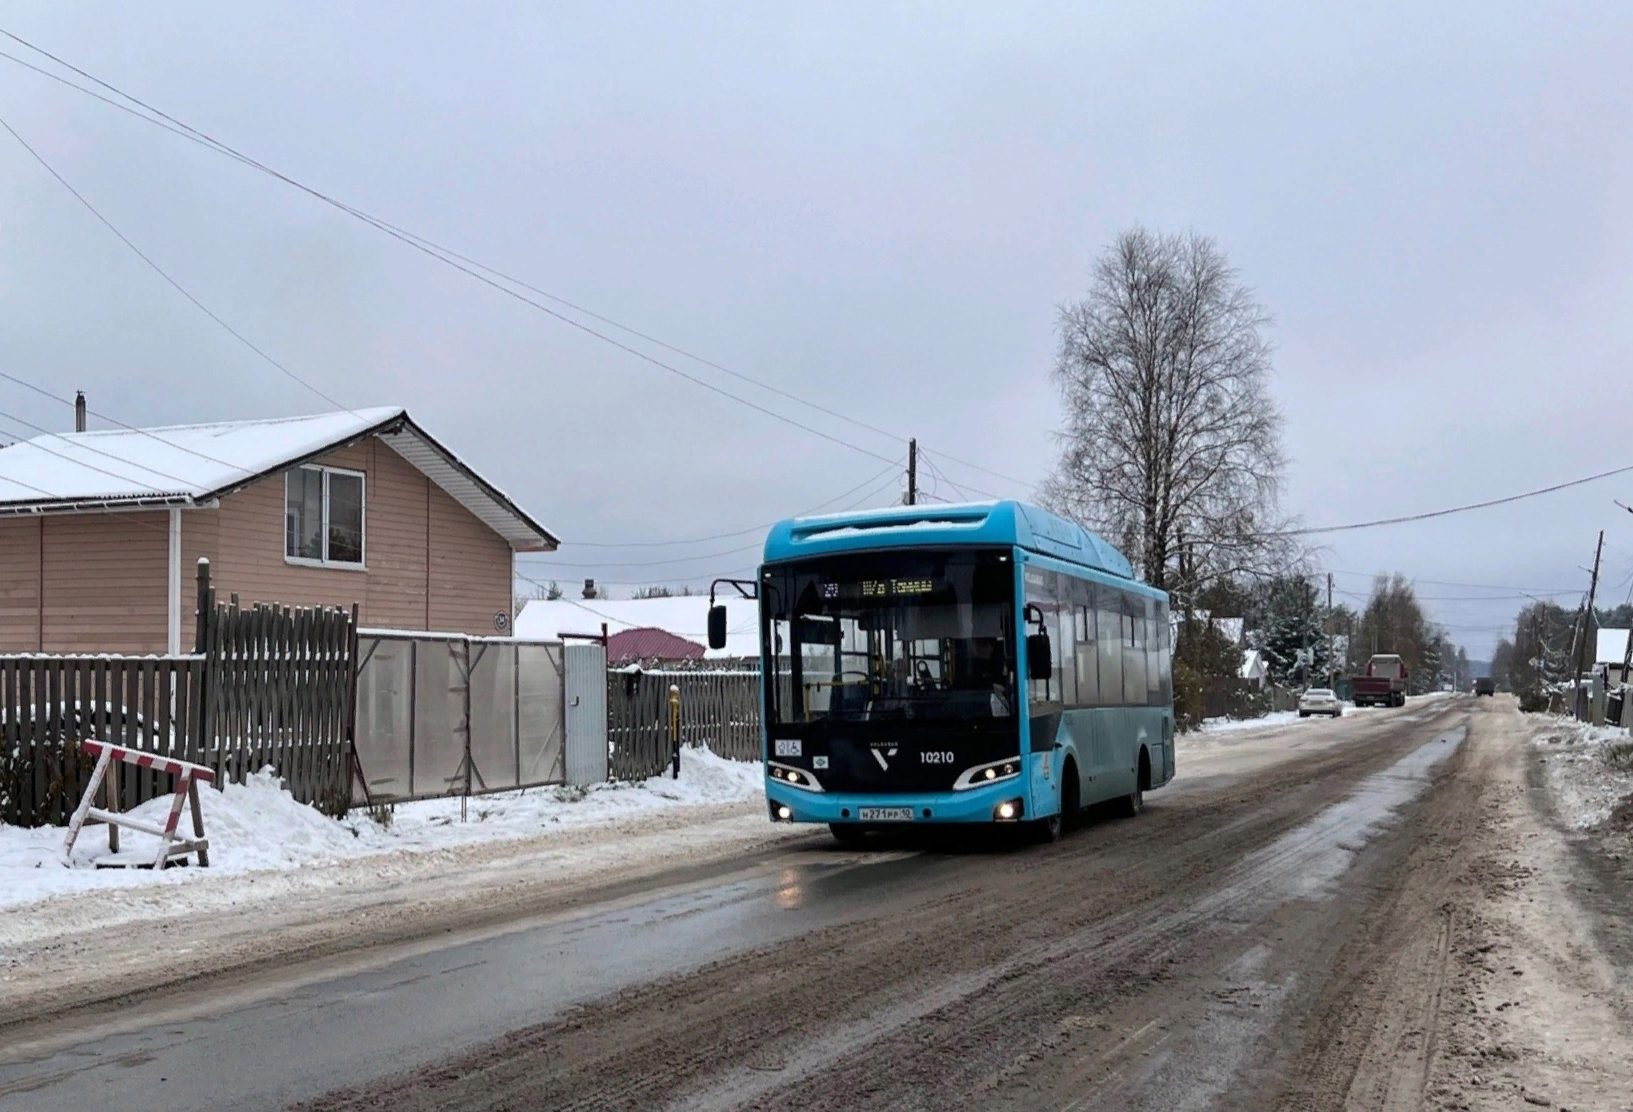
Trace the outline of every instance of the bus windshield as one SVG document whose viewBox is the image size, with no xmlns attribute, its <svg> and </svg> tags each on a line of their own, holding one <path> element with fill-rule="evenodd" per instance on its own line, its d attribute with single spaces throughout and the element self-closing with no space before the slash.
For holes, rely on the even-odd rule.
<svg viewBox="0 0 1633 1112">
<path fill-rule="evenodd" d="M 867 553 L 768 569 L 762 582 L 766 621 L 768 711 L 772 723 L 1007 718 L 1015 714 L 1014 565 L 1007 552 L 919 553 Z"/>
</svg>

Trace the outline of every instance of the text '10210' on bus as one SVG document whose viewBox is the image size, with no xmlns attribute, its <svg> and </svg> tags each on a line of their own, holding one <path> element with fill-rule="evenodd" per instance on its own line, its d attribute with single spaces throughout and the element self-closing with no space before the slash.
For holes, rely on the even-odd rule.
<svg viewBox="0 0 1633 1112">
<path fill-rule="evenodd" d="M 888 825 L 927 823 L 1024 823 L 1046 840 L 1085 807 L 1109 802 L 1137 815 L 1145 792 L 1169 782 L 1175 773 L 1169 596 L 1135 578 L 1130 562 L 1103 539 L 1073 523 L 1021 502 L 1003 502 L 922 506 L 792 519 L 772 527 L 756 581 L 717 581 L 710 594 L 728 587 L 760 599 L 763 746 L 768 811 L 773 821 L 827 823 L 843 842 Z M 725 609 L 710 607 L 710 640 L 724 644 Z"/>
</svg>

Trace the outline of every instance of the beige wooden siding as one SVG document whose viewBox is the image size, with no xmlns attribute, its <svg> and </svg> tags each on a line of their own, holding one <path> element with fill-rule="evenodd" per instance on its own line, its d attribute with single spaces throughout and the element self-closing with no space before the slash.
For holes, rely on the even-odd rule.
<svg viewBox="0 0 1633 1112">
<path fill-rule="evenodd" d="M 21 519 L 0 520 L 0 652 L 26 652 L 39 650 L 40 592 L 40 573 L 42 518 Z"/>
<path fill-rule="evenodd" d="M 428 614 L 427 569 L 429 496 L 435 485 L 387 445 L 376 440 L 371 442 L 366 519 L 366 559 L 370 570 L 366 620 L 372 625 L 400 628 L 427 628 Z"/>
<path fill-rule="evenodd" d="M 509 633 L 513 602 L 512 553 L 507 543 L 440 488 L 433 487 L 430 502 L 430 551 L 429 628 L 495 635 Z M 500 614 L 504 619 L 502 630 L 495 619 Z"/>
<path fill-rule="evenodd" d="M 167 624 L 168 514 L 164 512 L 141 513 L 92 513 L 43 517 L 43 652 L 153 652 L 165 649 Z"/>
<path fill-rule="evenodd" d="M 493 634 L 495 613 L 512 616 L 511 551 L 505 542 L 383 442 L 372 440 L 324 456 L 317 463 L 365 472 L 365 571 L 292 565 L 285 558 L 284 515 L 285 479 L 281 473 L 223 498 L 217 512 L 215 579 L 221 597 L 237 591 L 243 602 L 272 601 L 288 604 L 359 605 L 364 625 Z M 192 584 L 184 584 L 184 598 L 191 599 Z M 187 553 L 189 568 L 197 556 Z"/>
</svg>

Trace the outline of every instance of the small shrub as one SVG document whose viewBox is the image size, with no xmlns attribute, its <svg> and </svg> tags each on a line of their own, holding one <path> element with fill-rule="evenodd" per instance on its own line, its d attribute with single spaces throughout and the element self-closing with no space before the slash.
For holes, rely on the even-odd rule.
<svg viewBox="0 0 1633 1112">
<path fill-rule="evenodd" d="M 367 813 L 370 820 L 374 822 L 383 830 L 390 830 L 394 822 L 394 803 L 385 801 L 368 804 Z"/>
<path fill-rule="evenodd" d="M 1610 743 L 1603 749 L 1603 758 L 1606 763 L 1617 769 L 1625 771 L 1633 771 L 1633 740 Z"/>
<path fill-rule="evenodd" d="M 1173 685 L 1176 731 L 1182 733 L 1197 729 L 1202 722 L 1204 711 L 1204 696 L 1202 680 L 1195 670 L 1182 661 L 1176 659 L 1173 663 Z"/>
<path fill-rule="evenodd" d="M 1549 699 L 1545 693 L 1538 691 L 1527 691 L 1520 694 L 1520 708 L 1523 713 L 1547 713 L 1549 709 Z"/>
</svg>

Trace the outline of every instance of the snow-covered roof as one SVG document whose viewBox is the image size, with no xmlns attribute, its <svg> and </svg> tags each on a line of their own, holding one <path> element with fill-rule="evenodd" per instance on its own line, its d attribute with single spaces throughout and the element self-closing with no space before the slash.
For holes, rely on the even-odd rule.
<svg viewBox="0 0 1633 1112">
<path fill-rule="evenodd" d="M 1241 617 L 1214 616 L 1209 610 L 1200 609 L 1195 612 L 1197 618 L 1210 624 L 1233 644 L 1240 645 L 1244 638 L 1244 631 L 1245 619 Z"/>
<path fill-rule="evenodd" d="M 612 633 L 631 629 L 654 628 L 707 645 L 707 619 L 709 604 L 707 596 L 612 600 L 606 599 L 582 600 L 569 598 L 526 601 L 514 624 L 516 637 L 529 640 L 556 640 L 564 633 L 596 633 L 604 621 Z M 706 658 L 758 658 L 760 650 L 757 602 L 735 597 L 719 599 L 727 608 L 727 646 L 722 650 L 706 650 Z"/>
<path fill-rule="evenodd" d="M 89 511 L 122 508 L 204 505 L 247 484 L 372 434 L 376 435 L 519 550 L 553 550 L 556 538 L 416 424 L 401 407 L 376 407 L 309 416 L 136 429 L 128 428 L 71 433 L 47 433 L 0 450 L 0 515 Z"/>
<path fill-rule="evenodd" d="M 1621 665 L 1626 657 L 1629 629 L 1604 628 L 1597 631 L 1597 640 L 1595 662 Z"/>
<path fill-rule="evenodd" d="M 1240 679 L 1255 679 L 1264 676 L 1267 672 L 1267 665 L 1260 650 L 1244 650 L 1242 654 L 1242 661 L 1239 672 Z"/>
</svg>

